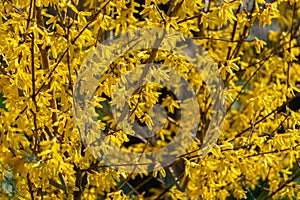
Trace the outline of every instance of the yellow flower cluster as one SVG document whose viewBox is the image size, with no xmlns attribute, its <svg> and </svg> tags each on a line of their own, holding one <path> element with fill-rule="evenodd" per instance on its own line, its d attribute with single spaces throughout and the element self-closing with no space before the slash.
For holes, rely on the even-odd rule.
<svg viewBox="0 0 300 200">
<path fill-rule="evenodd" d="M 295 104 L 299 104 L 300 56 L 300 4 L 299 0 L 255 1 L 233 0 L 144 0 L 0 0 L 0 169 L 1 199 L 145 199 L 278 199 L 283 198 L 300 199 L 300 114 Z M 195 40 L 209 55 L 218 68 L 214 73 L 219 73 L 225 88 L 226 114 L 222 130 L 214 129 L 220 135 L 218 141 L 204 158 L 200 158 L 203 152 L 211 147 L 201 145 L 215 136 L 207 131 L 213 115 L 212 100 L 220 97 L 210 96 L 210 89 L 203 78 L 185 58 L 163 50 L 139 49 L 120 56 L 107 67 L 107 71 L 101 76 L 92 100 L 94 107 L 87 110 L 93 120 L 80 115 L 80 120 L 87 120 L 91 127 L 85 127 L 86 135 L 80 135 L 73 117 L 77 111 L 73 101 L 73 93 L 82 86 L 95 87 L 90 80 L 98 76 L 94 62 L 87 63 L 86 79 L 80 80 L 78 88 L 73 88 L 81 65 L 88 54 L 104 42 L 125 31 L 144 27 L 158 27 L 178 31 Z M 130 84 L 126 78 L 129 72 L 151 62 L 167 66 L 176 71 L 189 83 L 199 103 L 197 134 L 188 151 L 169 166 L 157 165 L 154 172 L 140 173 L 131 173 L 111 168 L 92 155 L 89 150 L 100 146 L 102 137 L 128 152 L 144 153 L 155 151 L 165 147 L 174 139 L 181 124 L 180 109 L 185 105 L 173 95 L 176 91 L 166 92 L 161 85 L 149 83 L 133 91 L 131 96 L 117 95 L 113 98 L 114 89 L 119 83 Z M 135 139 L 131 127 L 123 127 L 115 120 L 110 107 L 121 108 L 120 102 L 127 102 L 131 121 L 158 133 L 152 137 Z M 169 71 L 150 68 L 145 77 L 159 82 L 169 79 Z M 150 109 L 158 103 L 167 115 L 156 116 Z M 268 38 L 263 38 L 254 31 L 263 26 L 267 32 Z M 91 94 L 86 91 L 79 91 L 76 98 L 83 99 Z M 160 128 L 156 123 L 158 117 L 166 117 L 164 124 Z M 93 122 L 97 122 L 104 134 L 95 131 Z M 105 157 L 105 150 L 98 148 L 99 158 Z M 192 113 L 184 113 L 189 115 L 192 123 L 195 117 Z M 167 41 L 171 47 L 173 41 Z M 108 54 L 110 49 L 102 54 Z"/>
</svg>

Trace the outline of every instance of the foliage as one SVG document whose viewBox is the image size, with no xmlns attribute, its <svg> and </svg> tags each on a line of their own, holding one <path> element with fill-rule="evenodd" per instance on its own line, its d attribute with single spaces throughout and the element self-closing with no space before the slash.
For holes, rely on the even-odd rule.
<svg viewBox="0 0 300 200">
<path fill-rule="evenodd" d="M 300 80 L 299 60 L 300 50 L 300 2 L 296 0 L 280 0 L 269 2 L 262 0 L 251 1 L 235 0 L 231 1 L 199 0 L 109 0 L 105 1 L 91 0 L 1 0 L 0 9 L 0 55 L 0 121 L 1 199 L 116 199 L 143 198 L 158 199 L 168 198 L 175 199 L 197 198 L 204 199 L 263 199 L 280 198 L 299 199 L 300 155 L 299 109 L 296 105 L 300 90 L 296 85 Z M 137 174 L 127 173 L 110 168 L 94 158 L 83 145 L 78 134 L 72 111 L 73 86 L 78 71 L 85 57 L 101 42 L 115 34 L 139 27 L 160 27 L 177 30 L 194 39 L 205 49 L 217 64 L 226 89 L 226 119 L 217 143 L 208 155 L 200 159 L 197 144 L 192 147 L 194 153 L 187 153 L 171 165 L 151 173 Z M 148 50 L 141 50 L 119 58 L 111 65 L 122 70 L 108 71 L 105 80 L 99 83 L 96 101 L 99 108 L 107 109 L 107 102 L 111 97 L 111 89 L 125 72 L 130 70 L 138 63 L 145 63 L 151 56 L 156 63 L 164 63 L 178 70 L 186 70 L 188 64 L 180 58 L 171 57 L 162 51 L 152 52 Z M 160 102 L 170 114 L 171 118 L 176 118 L 174 113 L 179 106 L 178 102 L 156 85 L 147 85 L 145 89 L 130 98 L 130 107 L 139 107 L 133 112 L 136 119 L 151 128 L 152 118 L 144 114 L 153 104 Z M 123 132 L 116 132 L 110 115 L 99 112 L 98 120 L 107 131 L 107 137 L 119 145 L 137 152 L 149 151 L 159 148 L 172 139 L 176 127 L 172 121 L 168 121 L 167 129 L 155 139 L 158 146 L 150 146 L 141 141 L 135 142 Z M 267 27 L 276 22 L 277 28 L 269 31 L 267 38 L 254 37 L 253 27 Z M 206 94 L 202 80 L 195 76 L 190 81 L 194 88 L 202 91 L 201 98 Z M 209 113 L 203 113 L 203 124 L 209 117 Z M 203 134 L 203 127 L 199 127 L 199 133 Z"/>
</svg>

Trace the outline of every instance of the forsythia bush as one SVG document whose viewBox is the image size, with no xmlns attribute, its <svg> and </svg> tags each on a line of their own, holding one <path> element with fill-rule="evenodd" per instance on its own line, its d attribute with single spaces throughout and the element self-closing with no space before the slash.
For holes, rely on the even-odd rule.
<svg viewBox="0 0 300 200">
<path fill-rule="evenodd" d="M 300 199 L 300 115 L 299 110 L 300 76 L 300 0 L 277 0 L 273 1 L 257 0 L 144 0 L 0 0 L 0 142 L 0 162 L 1 199 L 185 199 Z M 78 72 L 86 56 L 102 42 L 125 31 L 144 27 L 158 27 L 175 30 L 195 40 L 210 56 L 217 66 L 225 88 L 226 116 L 217 142 L 205 157 L 200 158 L 198 152 L 205 125 L 198 128 L 199 135 L 190 152 L 178 158 L 171 165 L 146 173 L 130 173 L 107 166 L 88 151 L 81 139 L 74 121 L 73 102 L 74 83 Z M 164 63 L 179 71 L 189 70 L 187 77 L 193 88 L 202 91 L 199 100 L 206 100 L 201 107 L 201 123 L 205 124 L 209 118 L 209 110 L 204 107 L 210 103 L 203 96 L 207 93 L 201 79 L 190 71 L 188 63 L 181 58 L 171 57 L 164 51 L 141 49 L 118 58 L 100 81 L 97 92 L 95 109 L 99 115 L 98 120 L 108 138 L 122 148 L 141 153 L 161 148 L 173 138 L 176 131 L 176 113 L 180 108 L 180 103 L 167 91 L 156 85 L 148 84 L 129 98 L 129 105 L 133 117 L 151 129 L 153 119 L 146 113 L 147 108 L 159 102 L 170 114 L 166 126 L 148 145 L 149 141 L 136 141 L 129 135 L 117 129 L 108 108 L 114 86 L 125 72 L 132 70 L 135 64 L 145 63 L 150 59 L 157 63 Z M 262 29 L 267 34 L 266 38 L 256 32 Z"/>
</svg>

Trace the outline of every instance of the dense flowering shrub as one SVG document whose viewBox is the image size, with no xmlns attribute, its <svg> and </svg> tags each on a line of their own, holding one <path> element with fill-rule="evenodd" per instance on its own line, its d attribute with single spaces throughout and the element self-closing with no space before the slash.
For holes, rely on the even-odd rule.
<svg viewBox="0 0 300 200">
<path fill-rule="evenodd" d="M 300 2 L 296 0 L 279 0 L 275 1 L 255 0 L 219 0 L 106 0 L 1 0 L 0 7 L 0 141 L 0 162 L 1 199 L 166 199 L 257 199 L 300 198 L 300 131 L 299 95 L 300 69 L 299 59 L 300 51 Z M 82 143 L 74 122 L 72 97 L 77 73 L 86 56 L 100 43 L 109 38 L 124 31 L 143 27 L 159 27 L 178 31 L 193 39 L 206 50 L 217 66 L 225 87 L 226 117 L 218 141 L 204 158 L 199 158 L 198 144 L 205 133 L 205 128 L 209 114 L 207 92 L 203 80 L 192 72 L 188 63 L 183 59 L 160 50 L 154 51 L 145 49 L 119 57 L 112 65 L 111 69 L 100 82 L 95 99 L 96 110 L 99 114 L 98 121 L 106 132 L 110 140 L 121 147 L 142 153 L 162 147 L 173 138 L 176 131 L 176 113 L 180 107 L 180 102 L 166 89 L 151 83 L 135 93 L 129 100 L 132 117 L 152 129 L 152 119 L 145 111 L 154 104 L 159 103 L 170 113 L 166 127 L 151 141 L 153 145 L 147 145 L 150 141 L 136 141 L 121 131 L 116 131 L 116 127 L 107 107 L 112 93 L 112 88 L 125 72 L 134 68 L 135 64 L 145 63 L 150 59 L 157 63 L 163 63 L 179 71 L 188 71 L 187 77 L 195 90 L 201 91 L 199 97 L 201 112 L 201 122 L 203 126 L 199 126 L 199 140 L 194 142 L 190 153 L 186 153 L 169 166 L 146 173 L 130 173 L 108 167 L 103 163 L 93 157 Z M 261 28 L 265 34 L 256 34 Z"/>
</svg>

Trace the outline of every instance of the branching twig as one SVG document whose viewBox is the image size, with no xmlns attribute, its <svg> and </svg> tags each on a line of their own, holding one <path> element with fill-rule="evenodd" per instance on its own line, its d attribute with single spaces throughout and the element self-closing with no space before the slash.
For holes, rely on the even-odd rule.
<svg viewBox="0 0 300 200">
<path fill-rule="evenodd" d="M 254 123 L 253 125 L 255 126 L 266 119 L 273 114 L 274 114 L 278 111 L 285 107 L 285 106 L 289 104 L 289 102 L 293 100 L 295 98 L 299 97 L 300 95 L 299 93 L 298 95 L 297 95 L 288 101 L 286 102 L 282 105 L 278 107 L 272 111 L 268 114 L 263 117 L 259 120 Z M 248 131 L 253 127 L 251 126 L 247 128 L 242 131 L 235 136 L 235 138 L 229 140 L 229 142 L 234 140 L 236 138 L 240 136 L 244 133 Z"/>
<path fill-rule="evenodd" d="M 75 177 L 76 175 L 75 185 L 78 189 L 78 191 L 74 191 L 73 193 L 74 197 L 74 200 L 81 200 L 82 198 L 82 194 L 84 190 L 87 183 L 87 172 L 84 171 L 79 168 L 80 167 L 74 166 L 75 170 Z"/>
<path fill-rule="evenodd" d="M 183 171 L 180 176 L 177 177 L 177 180 L 173 181 L 173 183 L 168 186 L 160 195 L 159 193 L 159 196 L 154 199 L 156 200 L 162 199 L 162 197 L 175 185 L 178 181 L 184 177 L 185 173 Z"/>
<path fill-rule="evenodd" d="M 274 196 L 276 194 L 290 183 L 294 181 L 295 180 L 300 177 L 300 173 L 298 170 L 298 173 L 293 176 L 290 177 L 284 182 L 274 191 L 265 198 L 265 200 L 271 199 L 273 195 Z"/>
<path fill-rule="evenodd" d="M 111 0 L 109 0 L 102 6 L 104 7 L 100 8 L 98 12 L 92 16 L 91 17 L 88 21 L 88 22 L 82 29 L 79 33 L 71 42 L 71 44 L 75 44 L 75 43 L 77 40 L 81 35 L 88 27 L 91 23 L 95 21 L 97 17 L 106 6 L 107 6 L 110 1 Z M 61 62 L 66 54 L 67 54 L 68 50 L 68 47 L 62 54 L 55 65 L 49 73 L 47 77 L 46 76 L 46 80 L 50 78 L 51 78 L 53 73 Z M 49 85 L 50 84 L 46 82 L 48 81 L 45 81 L 37 91 L 36 95 L 37 94 L 47 85 Z"/>
<path fill-rule="evenodd" d="M 27 179 L 28 187 L 31 198 L 31 200 L 32 200 L 36 199 L 34 197 L 34 193 L 32 183 L 30 180 L 30 176 L 28 172 L 27 175 Z"/>
<path fill-rule="evenodd" d="M 48 71 L 49 71 L 50 67 L 50 65 L 48 53 L 48 47 L 44 48 L 40 45 L 38 45 L 41 55 L 42 66 L 43 70 Z M 52 97 L 53 98 L 49 100 L 50 104 L 50 106 L 53 110 L 52 114 L 52 118 L 53 124 L 57 122 L 58 122 L 58 115 L 56 111 L 57 109 L 57 104 L 55 96 L 54 91 L 51 91 L 50 93 Z M 37 15 L 36 13 L 37 24 L 39 27 L 44 28 L 42 12 L 42 7 L 36 7 Z M 58 130 L 58 126 L 55 126 L 54 129 L 54 134 L 49 135 L 50 137 L 51 138 L 52 138 L 57 134 Z M 54 80 L 52 79 L 49 81 L 51 82 Z M 49 89 L 49 88 L 50 87 L 46 88 Z"/>
<path fill-rule="evenodd" d="M 260 152 L 260 153 L 253 154 L 246 156 L 247 158 L 252 157 L 266 155 L 268 154 L 279 153 L 285 152 L 289 150 L 296 150 L 296 148 L 300 146 L 300 144 L 296 145 L 293 147 L 286 148 L 281 150 L 276 150 L 264 152 Z"/>
</svg>

